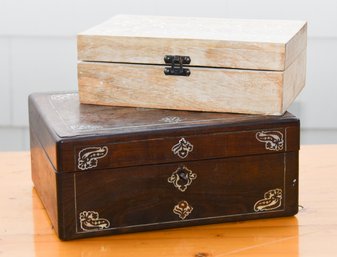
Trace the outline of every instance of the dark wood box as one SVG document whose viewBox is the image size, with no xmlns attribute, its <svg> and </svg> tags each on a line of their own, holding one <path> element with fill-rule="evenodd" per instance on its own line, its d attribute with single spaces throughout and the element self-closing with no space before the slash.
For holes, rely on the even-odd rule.
<svg viewBox="0 0 337 257">
<path fill-rule="evenodd" d="M 282 116 L 267 116 L 177 111 L 153 109 L 80 105 L 77 93 L 55 93 L 53 94 L 34 94 L 29 97 L 32 173 L 32 178 L 36 189 L 60 238 L 66 240 L 85 237 L 223 222 L 294 215 L 298 209 L 298 174 L 299 120 L 288 112 Z"/>
</svg>

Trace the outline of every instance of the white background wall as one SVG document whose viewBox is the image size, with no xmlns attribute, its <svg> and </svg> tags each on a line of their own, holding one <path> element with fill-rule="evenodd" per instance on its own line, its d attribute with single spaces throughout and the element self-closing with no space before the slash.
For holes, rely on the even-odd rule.
<svg viewBox="0 0 337 257">
<path fill-rule="evenodd" d="M 302 130 L 302 143 L 337 143 L 337 1 L 331 0 L 310 1 L 306 0 L 284 0 L 280 1 L 266 0 L 209 0 L 205 1 L 179 0 L 143 0 L 139 1 L 123 0 L 118 1 L 112 0 L 59 0 L 55 1 L 41 0 L 0 0 L 0 150 L 16 150 L 29 148 L 27 101 L 28 94 L 39 91 L 77 90 L 76 69 L 76 34 L 107 19 L 116 14 L 166 15 L 175 16 L 195 16 L 233 18 L 303 19 L 308 21 L 308 46 L 307 85 L 291 109 L 301 120 Z"/>
</svg>

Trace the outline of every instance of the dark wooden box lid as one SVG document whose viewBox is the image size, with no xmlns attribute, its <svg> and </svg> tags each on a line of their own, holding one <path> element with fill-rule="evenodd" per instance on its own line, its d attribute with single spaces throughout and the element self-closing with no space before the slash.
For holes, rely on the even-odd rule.
<svg viewBox="0 0 337 257">
<path fill-rule="evenodd" d="M 137 108 L 97 106 L 80 104 L 78 94 L 74 92 L 61 93 L 42 93 L 30 95 L 29 100 L 30 124 L 31 135 L 36 137 L 45 151 L 52 164 L 58 172 L 72 172 L 95 169 L 102 169 L 160 163 L 178 162 L 246 155 L 294 151 L 299 150 L 299 120 L 288 112 L 281 116 L 269 116 L 179 111 Z M 276 145 L 268 141 L 268 137 L 279 141 Z M 180 152 L 182 145 L 185 151 Z M 86 166 L 82 164 L 88 162 Z"/>
</svg>

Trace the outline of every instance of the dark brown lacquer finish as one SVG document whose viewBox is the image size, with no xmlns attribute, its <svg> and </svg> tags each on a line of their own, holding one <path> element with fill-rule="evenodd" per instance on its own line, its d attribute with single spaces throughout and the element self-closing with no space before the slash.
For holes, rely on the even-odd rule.
<svg viewBox="0 0 337 257">
<path fill-rule="evenodd" d="M 299 120 L 288 112 L 282 116 L 267 116 L 178 111 L 152 109 L 80 105 L 77 93 L 55 93 L 53 94 L 32 94 L 29 99 L 32 167 L 32 177 L 36 189 L 60 238 L 64 240 L 95 236 L 232 221 L 296 215 L 298 208 L 298 174 Z"/>
</svg>

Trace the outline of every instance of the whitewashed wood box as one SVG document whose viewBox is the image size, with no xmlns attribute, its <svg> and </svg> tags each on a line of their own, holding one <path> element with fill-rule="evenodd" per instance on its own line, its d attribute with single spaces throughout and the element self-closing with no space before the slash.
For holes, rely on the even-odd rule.
<svg viewBox="0 0 337 257">
<path fill-rule="evenodd" d="M 126 106 L 203 111 L 280 115 L 284 113 L 305 85 L 307 28 L 306 21 L 266 20 L 242 20 L 147 16 L 116 16 L 106 22 L 78 35 L 78 78 L 80 99 L 81 103 L 118 106 Z"/>
</svg>

